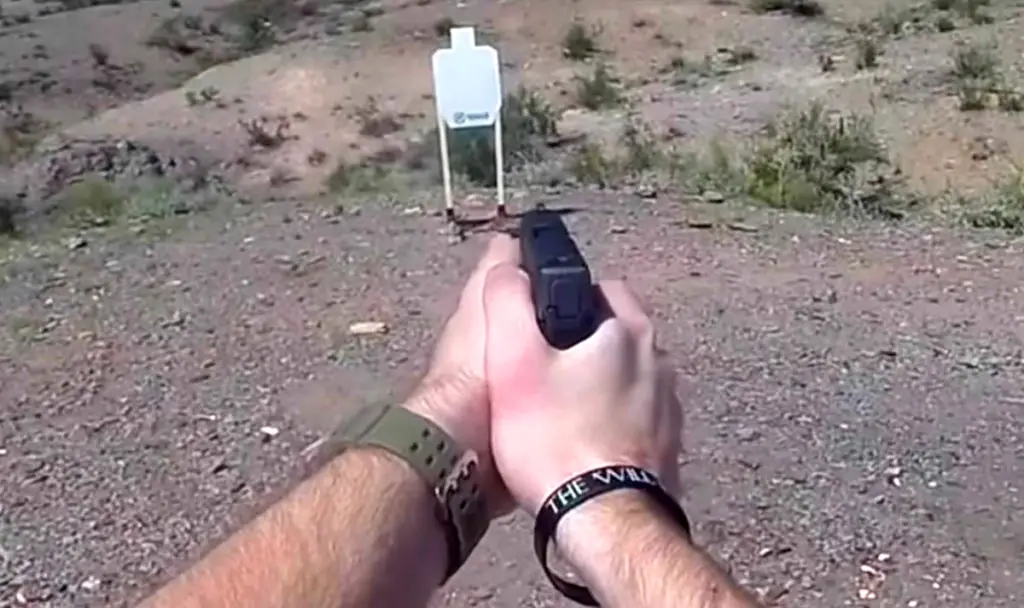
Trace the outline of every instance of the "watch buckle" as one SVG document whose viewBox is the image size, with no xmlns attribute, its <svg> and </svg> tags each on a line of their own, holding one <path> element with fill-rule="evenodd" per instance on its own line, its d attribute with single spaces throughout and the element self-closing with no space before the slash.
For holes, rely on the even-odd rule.
<svg viewBox="0 0 1024 608">
<path fill-rule="evenodd" d="M 452 506 L 449 501 L 458 493 L 462 482 L 467 481 L 479 465 L 479 458 L 475 451 L 467 450 L 454 465 L 450 473 L 436 486 L 434 491 L 440 507 L 444 521 L 448 522 L 453 520 Z"/>
</svg>

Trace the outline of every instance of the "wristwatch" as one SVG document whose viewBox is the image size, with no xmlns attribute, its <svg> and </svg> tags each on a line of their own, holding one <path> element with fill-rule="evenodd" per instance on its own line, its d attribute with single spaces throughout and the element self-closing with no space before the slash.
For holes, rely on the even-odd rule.
<svg viewBox="0 0 1024 608">
<path fill-rule="evenodd" d="M 430 421 L 404 408 L 387 405 L 370 405 L 360 409 L 341 423 L 332 433 L 306 448 L 307 464 L 317 470 L 347 450 L 362 447 L 372 447 L 385 450 L 408 463 L 424 481 L 436 500 L 435 515 L 445 532 L 448 554 L 447 580 L 459 569 L 485 534 L 489 525 L 489 515 L 479 478 L 477 453 L 463 450 L 446 432 Z"/>
</svg>

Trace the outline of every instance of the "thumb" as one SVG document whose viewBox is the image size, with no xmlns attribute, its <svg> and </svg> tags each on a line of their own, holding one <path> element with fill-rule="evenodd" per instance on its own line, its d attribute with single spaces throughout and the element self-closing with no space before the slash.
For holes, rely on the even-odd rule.
<svg viewBox="0 0 1024 608">
<path fill-rule="evenodd" d="M 539 328 L 532 299 L 529 279 L 526 273 L 515 265 L 504 263 L 491 268 L 486 277 L 484 287 L 484 311 L 486 323 L 486 374 L 491 384 L 501 384 L 505 382 L 524 383 L 528 386 L 536 382 L 542 367 L 541 363 L 549 356 L 550 350 Z"/>
</svg>

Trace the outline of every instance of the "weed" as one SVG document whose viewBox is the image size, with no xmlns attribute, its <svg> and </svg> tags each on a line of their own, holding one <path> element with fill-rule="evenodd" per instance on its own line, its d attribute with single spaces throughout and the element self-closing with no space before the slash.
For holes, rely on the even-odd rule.
<svg viewBox="0 0 1024 608">
<path fill-rule="evenodd" d="M 164 48 L 178 55 L 189 56 L 193 55 L 200 50 L 199 45 L 195 44 L 186 33 L 184 18 L 180 15 L 163 20 L 146 40 L 146 45 L 151 47 Z"/>
<path fill-rule="evenodd" d="M 353 19 L 351 25 L 352 32 L 369 32 L 373 30 L 372 17 L 365 12 L 359 12 Z"/>
<path fill-rule="evenodd" d="M 653 132 L 649 126 L 634 117 L 626 123 L 620 141 L 625 155 L 622 164 L 624 172 L 633 175 L 638 175 L 656 168 L 664 164 L 665 157 Z"/>
<path fill-rule="evenodd" d="M 402 125 L 393 114 L 381 111 L 377 104 L 376 99 L 371 97 L 366 104 L 356 109 L 356 118 L 360 126 L 359 131 L 361 135 L 369 137 L 383 137 L 397 132 L 402 129 Z"/>
<path fill-rule="evenodd" d="M 287 30 L 299 23 L 302 19 L 317 14 L 317 5 L 313 2 L 282 2 L 278 0 L 235 0 L 222 10 L 224 18 L 235 26 L 238 31 L 236 42 L 240 50 L 246 53 L 254 53 L 262 51 L 276 44 L 278 30 Z"/>
<path fill-rule="evenodd" d="M 953 76 L 958 80 L 991 81 L 999 78 L 999 61 L 993 46 L 971 45 L 959 45 L 953 52 Z"/>
<path fill-rule="evenodd" d="M 932 7 L 937 10 L 944 11 L 952 10 L 957 3 L 957 0 L 932 0 Z"/>
<path fill-rule="evenodd" d="M 758 60 L 758 55 L 753 48 L 746 46 L 739 46 L 734 48 L 728 49 L 724 52 L 726 56 L 725 63 L 731 66 L 738 66 Z"/>
<path fill-rule="evenodd" d="M 21 200 L 14 198 L 4 197 L 0 197 L 0 235 L 7 237 L 18 234 L 18 219 L 24 210 L 24 206 Z"/>
<path fill-rule="evenodd" d="M 279 118 L 275 121 L 265 117 L 261 117 L 247 121 L 239 121 L 239 125 L 245 130 L 249 137 L 249 142 L 251 146 L 269 149 L 277 148 L 289 139 L 288 132 L 290 125 L 286 119 Z"/>
<path fill-rule="evenodd" d="M 605 153 L 601 146 L 592 142 L 586 142 L 579 147 L 571 158 L 568 169 L 572 176 L 582 184 L 591 184 L 603 188 L 609 187 L 613 181 L 616 171 L 615 163 Z"/>
<path fill-rule="evenodd" d="M 315 147 L 307 156 L 307 163 L 311 166 L 317 167 L 322 166 L 327 159 L 328 155 L 324 150 Z"/>
<path fill-rule="evenodd" d="M 57 195 L 54 213 L 71 225 L 77 227 L 107 226 L 124 219 L 141 220 L 164 219 L 208 208 L 214 203 L 214 199 L 202 193 L 184 192 L 173 180 L 160 178 L 143 178 L 131 184 L 119 184 L 97 177 L 88 177 L 67 187 Z"/>
<path fill-rule="evenodd" d="M 1000 107 L 1013 108 L 1016 92 L 1007 87 L 1000 69 L 1000 65 L 995 46 L 972 45 L 960 45 L 954 50 L 952 55 L 954 88 L 962 111 L 977 111 L 985 109 L 989 106 L 991 99 L 995 98 Z"/>
<path fill-rule="evenodd" d="M 1010 113 L 1018 113 L 1024 111 L 1024 96 L 1018 90 L 1003 88 L 996 92 L 997 105 L 1000 110 Z"/>
<path fill-rule="evenodd" d="M 570 59 L 580 61 L 585 60 L 597 54 L 600 50 L 597 41 L 600 34 L 600 29 L 596 27 L 588 27 L 579 20 L 573 22 L 564 36 L 562 44 L 564 56 Z"/>
<path fill-rule="evenodd" d="M 109 64 L 110 54 L 108 50 L 103 46 L 97 43 L 90 43 L 88 46 L 88 50 L 93 62 L 96 67 L 104 67 Z"/>
<path fill-rule="evenodd" d="M 938 32 L 945 33 L 956 30 L 956 24 L 953 19 L 946 15 L 939 15 L 935 21 L 935 27 Z"/>
<path fill-rule="evenodd" d="M 433 31 L 438 38 L 443 38 L 449 36 L 451 29 L 457 27 L 456 21 L 449 17 L 443 17 L 434 22 L 433 27 Z"/>
<path fill-rule="evenodd" d="M 669 64 L 669 70 L 673 73 L 672 80 L 674 85 L 695 88 L 701 85 L 709 79 L 725 74 L 726 70 L 715 64 L 714 59 L 711 55 L 705 55 L 699 62 L 688 59 L 684 56 L 680 55 L 672 58 Z"/>
<path fill-rule="evenodd" d="M 557 136 L 558 115 L 542 96 L 527 88 L 521 87 L 505 97 L 502 107 L 502 132 L 505 168 L 509 170 L 542 160 L 548 141 Z M 495 151 L 492 128 L 479 129 L 463 129 L 451 131 L 449 135 L 449 153 L 452 172 L 466 177 L 470 182 L 489 187 L 497 184 L 494 162 Z M 438 133 L 434 130 L 424 141 L 424 149 L 437 150 Z"/>
<path fill-rule="evenodd" d="M 271 22 L 257 15 L 253 14 L 241 18 L 239 22 L 240 33 L 237 43 L 240 50 L 247 53 L 257 53 L 274 46 L 277 42 L 277 37 Z"/>
<path fill-rule="evenodd" d="M 963 215 L 964 222 L 974 227 L 1005 230 L 1018 235 L 1024 234 L 1024 170 L 1017 168 L 1012 176 L 997 186 L 995 190 L 982 198 L 979 202 L 969 205 Z"/>
<path fill-rule="evenodd" d="M 126 197 L 109 181 L 98 178 L 91 177 L 81 181 L 77 182 L 64 189 L 58 196 L 57 208 L 60 214 L 76 225 L 92 226 L 109 224 L 123 213 L 126 207 Z"/>
<path fill-rule="evenodd" d="M 668 156 L 662 148 L 651 128 L 634 116 L 626 122 L 614 152 L 610 152 L 600 145 L 592 142 L 586 142 L 579 146 L 570 160 L 568 169 L 575 179 L 582 183 L 596 185 L 603 188 L 611 186 L 623 178 L 636 178 L 650 172 L 667 166 Z"/>
<path fill-rule="evenodd" d="M 789 113 L 767 127 L 763 137 L 745 161 L 746 191 L 749 196 L 769 206 L 807 212 L 825 211 L 856 212 L 874 216 L 893 216 L 899 204 L 905 202 L 896 191 L 888 157 L 869 120 L 857 115 L 831 117 L 821 104 L 814 104 L 807 110 Z"/>
<path fill-rule="evenodd" d="M 822 4 L 816 0 L 749 0 L 749 8 L 756 13 L 781 12 L 795 16 L 806 17 L 819 17 L 825 15 L 825 10 Z"/>
<path fill-rule="evenodd" d="M 0 165 L 6 165 L 13 164 L 27 157 L 32 151 L 46 125 L 31 113 L 19 105 L 9 105 L 0 109 Z"/>
<path fill-rule="evenodd" d="M 921 6 L 898 7 L 890 3 L 885 5 L 874 21 L 875 28 L 879 35 L 897 37 L 910 32 L 920 30 L 924 22 Z"/>
<path fill-rule="evenodd" d="M 617 79 L 613 76 L 605 63 L 601 62 L 596 65 L 592 73 L 588 76 L 576 76 L 576 97 L 579 103 L 584 107 L 591 110 L 597 110 L 616 106 L 620 104 L 622 100 L 618 85 Z"/>
<path fill-rule="evenodd" d="M 374 163 L 366 162 L 359 164 L 340 163 L 327 178 L 326 184 L 330 192 L 353 195 L 362 195 L 371 194 L 394 190 L 396 186 L 392 171 L 388 167 Z"/>
<path fill-rule="evenodd" d="M 209 86 L 201 89 L 197 92 L 193 91 L 185 91 L 186 104 L 193 107 L 199 106 L 203 106 L 211 103 L 218 106 L 224 105 L 219 98 L 219 90 L 215 87 Z"/>
<path fill-rule="evenodd" d="M 707 149 L 701 153 L 691 152 L 673 155 L 670 165 L 670 174 L 674 182 L 681 183 L 685 189 L 700 194 L 711 191 L 735 195 L 743 192 L 745 187 L 744 178 L 741 163 L 735 159 L 720 141 L 714 140 L 709 145 Z"/>
<path fill-rule="evenodd" d="M 990 4 L 989 0 L 961 0 L 955 4 L 958 12 L 974 24 L 981 25 L 991 23 L 994 19 L 985 11 Z"/>
<path fill-rule="evenodd" d="M 857 70 L 873 69 L 878 66 L 879 58 L 882 52 L 881 43 L 875 37 L 868 35 L 863 35 L 857 39 L 856 44 L 855 66 Z"/>
</svg>

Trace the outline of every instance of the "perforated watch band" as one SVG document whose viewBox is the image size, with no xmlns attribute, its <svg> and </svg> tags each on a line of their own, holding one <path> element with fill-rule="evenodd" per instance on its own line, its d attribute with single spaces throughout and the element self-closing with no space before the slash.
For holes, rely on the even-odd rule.
<svg viewBox="0 0 1024 608">
<path fill-rule="evenodd" d="M 459 569 L 485 534 L 489 523 L 487 508 L 477 477 L 477 455 L 470 451 L 464 452 L 447 433 L 428 420 L 401 407 L 387 406 L 368 406 L 360 410 L 348 419 L 331 435 L 316 446 L 318 461 L 334 457 L 351 447 L 370 446 L 385 450 L 407 462 L 425 482 L 437 500 L 437 516 L 445 531 L 448 548 L 448 577 Z"/>
</svg>

